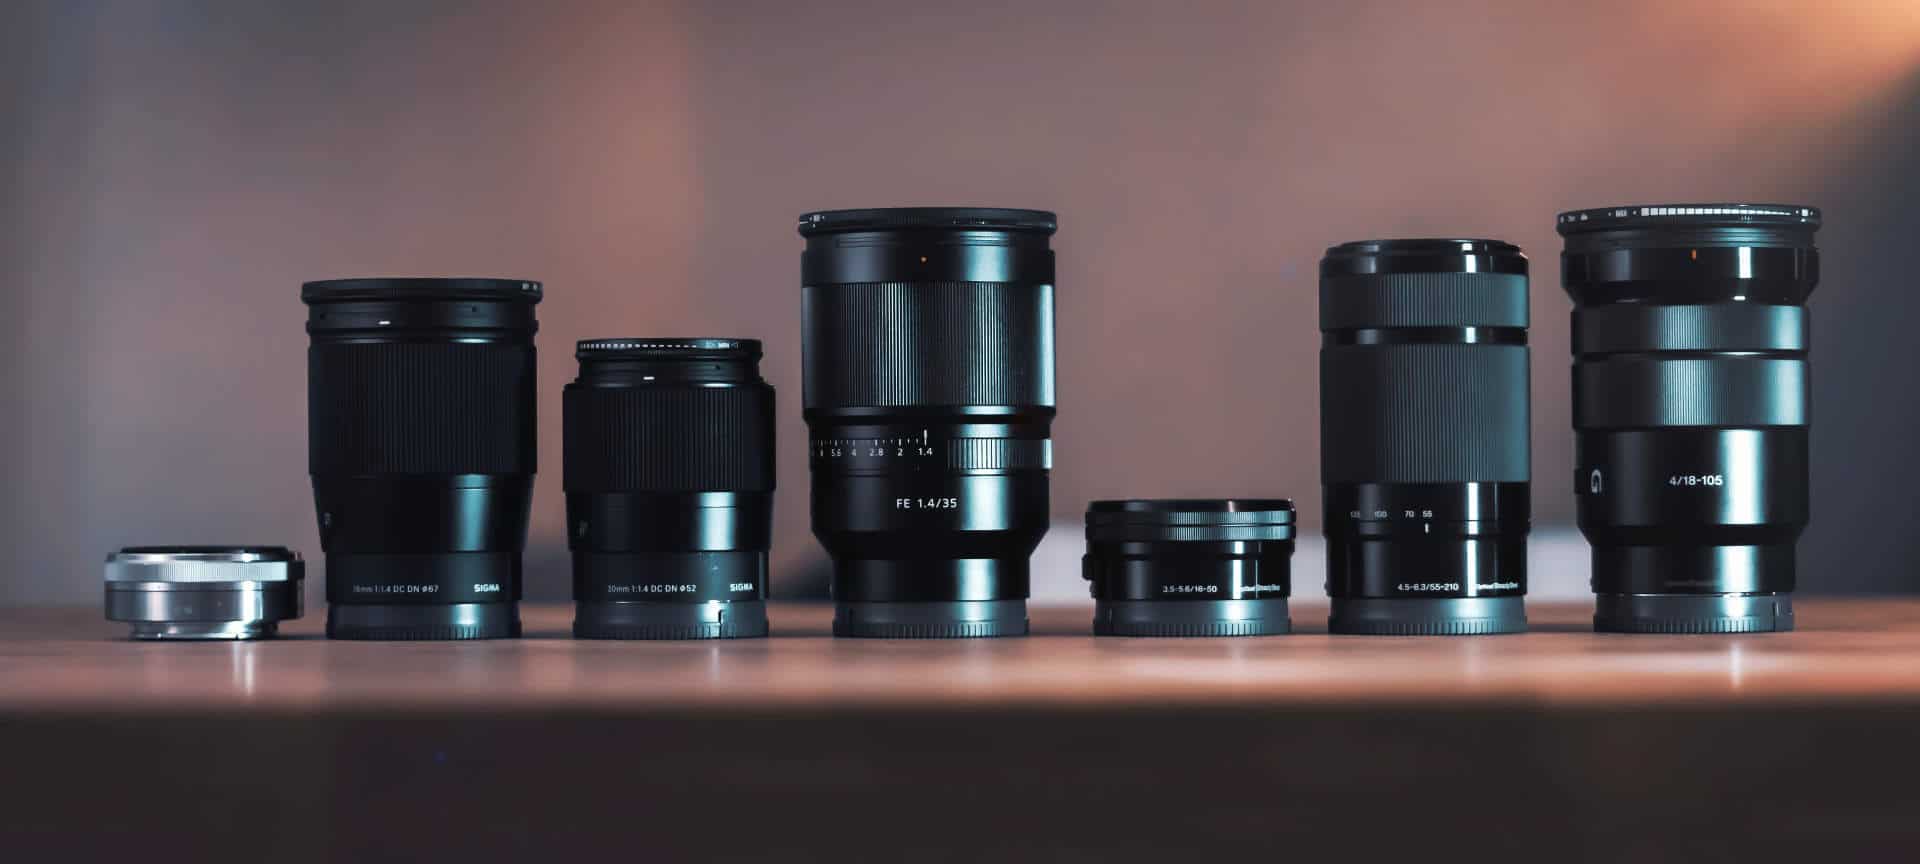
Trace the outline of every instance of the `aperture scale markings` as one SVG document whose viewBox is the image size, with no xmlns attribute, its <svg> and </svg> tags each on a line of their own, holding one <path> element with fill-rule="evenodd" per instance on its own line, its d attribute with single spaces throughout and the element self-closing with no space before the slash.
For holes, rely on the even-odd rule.
<svg viewBox="0 0 1920 864">
<path fill-rule="evenodd" d="M 923 429 L 918 437 L 908 436 L 885 438 L 818 439 L 812 442 L 814 458 L 845 458 L 924 457 L 936 455 L 937 451 L 932 442 L 928 430 Z"/>
</svg>

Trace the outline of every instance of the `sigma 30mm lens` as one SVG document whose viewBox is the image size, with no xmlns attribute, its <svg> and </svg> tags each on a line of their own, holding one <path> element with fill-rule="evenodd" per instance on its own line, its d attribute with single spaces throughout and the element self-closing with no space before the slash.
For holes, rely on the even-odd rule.
<svg viewBox="0 0 1920 864">
<path fill-rule="evenodd" d="M 495 279 L 378 278 L 308 282 L 301 293 L 309 309 L 309 460 L 326 571 L 329 637 L 347 639 L 469 639 L 519 636 L 522 563 L 535 463 L 535 304 L 542 298 L 539 282 Z"/>
<path fill-rule="evenodd" d="M 1026 634 L 1030 556 L 1048 527 L 1051 422 L 1054 416 L 1054 214 L 1040 211 L 975 208 L 901 208 L 810 213 L 799 218 L 802 237 L 804 412 L 809 427 L 812 529 L 834 560 L 835 634 L 872 637 L 975 637 Z"/>
<path fill-rule="evenodd" d="M 774 391 L 759 375 L 760 342 L 744 338 L 595 339 L 578 343 L 579 376 L 563 392 L 564 476 L 576 606 L 575 637 L 614 639 L 690 639 L 759 637 L 767 634 L 766 596 L 775 470 L 773 449 Z"/>
<path fill-rule="evenodd" d="M 1809 521 L 1807 300 L 1818 280 L 1818 209 L 1796 205 L 1684 204 L 1611 207 L 1560 214 L 1564 287 L 1573 300 L 1573 382 L 1578 522 L 1591 547 L 1596 630 L 1631 632 L 1742 632 L 1792 630 L 1796 541 Z"/>
<path fill-rule="evenodd" d="M 1518 248 L 1495 239 L 1355 241 L 1330 248 L 1321 261 L 1321 452 L 1331 632 L 1406 635 L 1459 635 L 1520 632 L 1525 629 L 1526 541 L 1529 525 L 1528 263 Z"/>
</svg>

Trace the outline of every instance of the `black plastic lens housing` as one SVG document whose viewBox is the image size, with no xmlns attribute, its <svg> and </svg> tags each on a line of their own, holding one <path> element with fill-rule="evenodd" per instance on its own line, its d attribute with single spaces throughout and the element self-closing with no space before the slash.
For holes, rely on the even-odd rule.
<svg viewBox="0 0 1920 864">
<path fill-rule="evenodd" d="M 1818 281 L 1818 209 L 1796 205 L 1681 204 L 1613 207 L 1563 213 L 1558 217 L 1564 286 L 1572 301 L 1577 520 L 1592 549 L 1596 630 L 1628 632 L 1745 632 L 1792 630 L 1796 543 L 1809 520 L 1809 389 L 1807 300 Z"/>
<path fill-rule="evenodd" d="M 1091 502 L 1086 514 L 1087 549 L 1082 571 L 1095 601 L 1094 632 L 1098 635 L 1183 637 L 1276 635 L 1289 632 L 1290 563 L 1294 547 L 1295 513 L 1291 500 L 1218 499 L 1214 500 L 1115 500 Z"/>
<path fill-rule="evenodd" d="M 811 213 L 802 217 L 804 415 L 809 427 L 812 529 L 834 560 L 835 633 L 847 637 L 964 637 L 1026 634 L 1030 556 L 1049 526 L 1050 425 L 1054 414 L 1054 214 L 1039 211 L 976 208 L 901 208 Z"/>
<path fill-rule="evenodd" d="M 564 482 L 572 556 L 576 638 L 681 639 L 759 637 L 767 634 L 766 598 L 774 484 L 774 389 L 759 376 L 760 342 L 743 339 L 674 338 L 589 340 L 578 343 L 579 376 L 563 390 Z"/>
<path fill-rule="evenodd" d="M 1529 482 L 1528 262 L 1517 246 L 1491 239 L 1416 239 L 1352 242 L 1329 248 L 1320 264 L 1321 454 L 1331 631 L 1339 634 L 1456 635 L 1517 632 L 1525 629 L 1526 541 L 1530 523 Z"/>
<path fill-rule="evenodd" d="M 326 570 L 329 637 L 348 639 L 465 639 L 519 636 L 522 564 L 536 455 L 534 308 L 542 296 L 540 283 L 522 280 L 378 278 L 308 282 L 301 291 L 309 310 L 309 460 Z"/>
</svg>

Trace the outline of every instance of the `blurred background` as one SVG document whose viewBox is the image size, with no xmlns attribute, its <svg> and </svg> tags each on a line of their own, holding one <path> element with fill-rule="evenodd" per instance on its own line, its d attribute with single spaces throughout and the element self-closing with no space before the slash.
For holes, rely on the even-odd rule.
<svg viewBox="0 0 1920 864">
<path fill-rule="evenodd" d="M 563 600 L 568 589 L 560 487 L 559 388 L 574 375 L 573 341 L 604 336 L 757 336 L 782 405 L 774 566 L 780 596 L 823 591 L 823 556 L 808 532 L 798 364 L 798 213 L 819 208 L 930 204 L 1038 207 L 1060 212 L 1055 517 L 1035 593 L 1080 597 L 1078 516 L 1091 497 L 1290 495 L 1318 528 L 1315 262 L 1329 243 L 1377 236 L 1486 235 L 1519 243 L 1533 259 L 1534 524 L 1554 556 L 1535 567 L 1536 594 L 1584 594 L 1586 561 L 1572 523 L 1567 304 L 1558 284 L 1557 210 L 1652 201 L 1780 201 L 1824 207 L 1822 285 L 1814 296 L 1814 520 L 1800 552 L 1805 593 L 1920 590 L 1920 535 L 1904 523 L 1920 473 L 1913 375 L 1920 367 L 1920 289 L 1902 265 L 1920 230 L 1920 2 L 1831 2 L 1157 2 L 388 2 L 19 0 L 0 5 L 0 408 L 0 604 L 98 603 L 101 559 L 118 545 L 163 542 L 285 543 L 320 559 L 306 472 L 303 280 L 364 275 L 475 275 L 541 279 L 541 464 L 529 552 L 528 597 Z M 1296 564 L 1297 594 L 1319 594 L 1311 546 Z"/>
</svg>

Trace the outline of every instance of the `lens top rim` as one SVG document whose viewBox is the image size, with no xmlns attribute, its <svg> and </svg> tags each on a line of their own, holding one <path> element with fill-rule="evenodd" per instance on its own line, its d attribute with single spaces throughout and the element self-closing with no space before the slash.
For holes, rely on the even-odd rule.
<svg viewBox="0 0 1920 864">
<path fill-rule="evenodd" d="M 816 211 L 803 214 L 798 219 L 798 232 L 804 237 L 846 232 L 912 229 L 1006 231 L 1052 235 L 1057 229 L 1057 216 L 1052 211 L 1006 208 L 964 207 L 896 207 Z"/>
<path fill-rule="evenodd" d="M 1267 517 L 1274 522 L 1291 522 L 1296 509 L 1290 499 L 1239 499 L 1120 499 L 1098 500 L 1089 503 L 1087 513 L 1088 519 L 1119 517 L 1132 521 L 1150 521 L 1181 518 L 1205 521 L 1223 521 L 1244 522 L 1257 517 Z"/>
<path fill-rule="evenodd" d="M 121 549 L 109 556 L 108 561 L 114 563 L 156 564 L 190 562 L 253 563 L 290 562 L 302 560 L 298 552 L 287 547 L 271 546 L 166 545 L 162 546 L 129 546 Z"/>
<path fill-rule="evenodd" d="M 330 302 L 381 301 L 488 300 L 536 304 L 543 298 L 543 283 L 531 280 L 473 277 L 368 277 L 312 281 L 303 284 L 301 293 L 302 301 L 309 304 Z"/>
<path fill-rule="evenodd" d="M 582 359 L 625 357 L 660 359 L 685 358 L 691 359 L 720 357 L 745 359 L 761 357 L 763 344 L 757 339 L 714 337 L 623 337 L 582 340 L 576 343 L 576 356 Z"/>
<path fill-rule="evenodd" d="M 1823 215 L 1818 208 L 1803 205 L 1718 202 L 1615 206 L 1568 211 L 1558 214 L 1555 230 L 1563 237 L 1604 231 L 1667 227 L 1759 227 L 1774 226 L 1819 229 Z"/>
<path fill-rule="evenodd" d="M 1361 276 L 1406 273 L 1478 273 L 1527 275 L 1529 261 L 1518 245 L 1496 239 L 1455 237 L 1451 238 L 1383 238 L 1344 242 L 1327 248 L 1320 264 L 1321 276 Z"/>
</svg>

